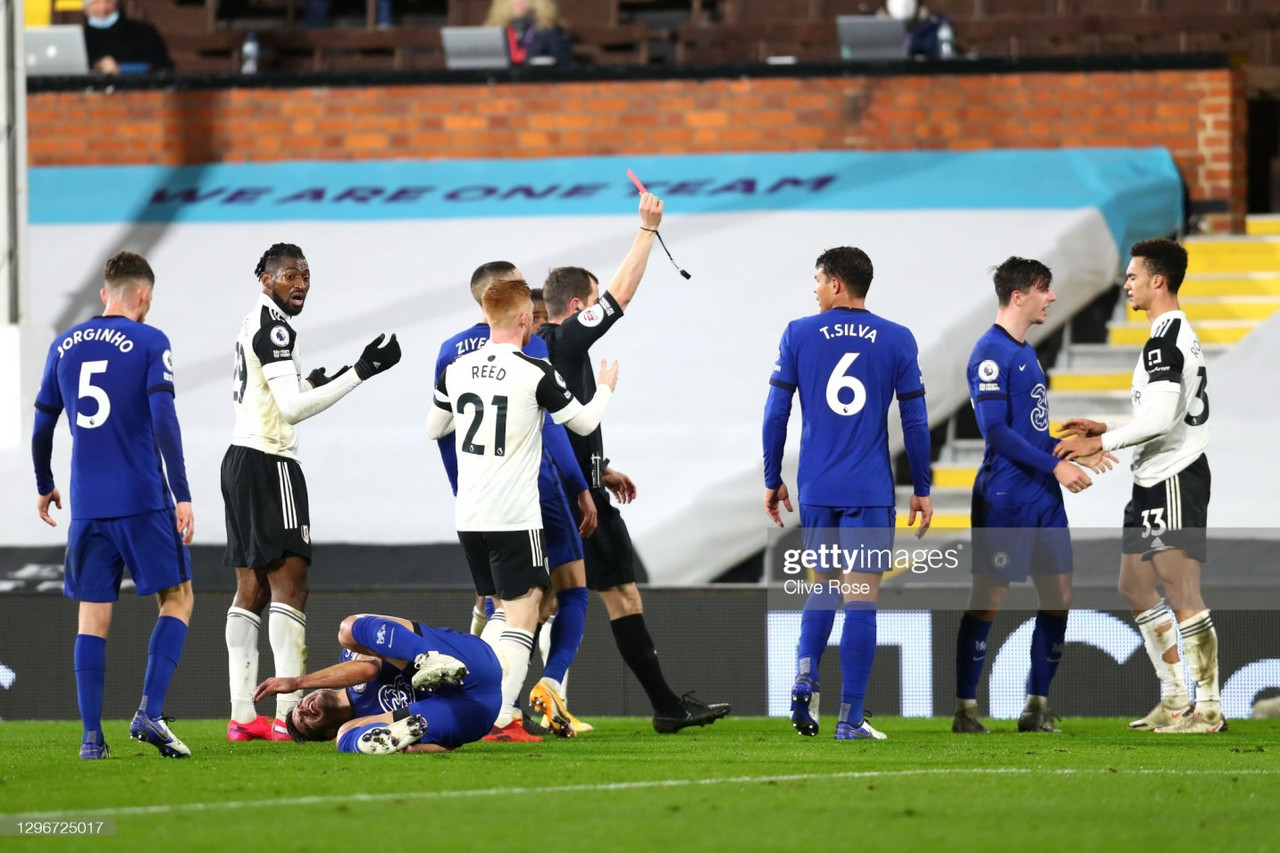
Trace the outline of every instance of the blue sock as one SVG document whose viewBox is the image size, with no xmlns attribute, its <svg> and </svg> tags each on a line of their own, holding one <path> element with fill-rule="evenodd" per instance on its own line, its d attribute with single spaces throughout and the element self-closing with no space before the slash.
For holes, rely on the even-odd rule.
<svg viewBox="0 0 1280 853">
<path fill-rule="evenodd" d="M 1062 657 L 1067 623 L 1067 617 L 1051 615 L 1041 609 L 1036 615 L 1030 651 L 1031 665 L 1026 691 L 1030 695 L 1047 697 L 1051 683 Z"/>
<path fill-rule="evenodd" d="M 956 660 L 955 667 L 957 699 L 976 700 L 976 689 L 984 666 L 987 650 L 987 640 L 992 624 L 965 612 L 962 617 L 956 643 Z"/>
<path fill-rule="evenodd" d="M 562 681 L 578 650 L 585 630 L 585 621 L 590 595 L 585 587 L 560 590 L 556 595 L 558 606 L 556 617 L 551 626 L 551 632 L 549 656 L 542 675 L 558 682 Z"/>
<path fill-rule="evenodd" d="M 797 651 L 797 676 L 807 675 L 815 681 L 819 681 L 819 667 L 822 655 L 827 647 L 833 627 L 836 610 L 841 606 L 841 596 L 835 592 L 827 592 L 827 585 L 823 584 L 811 592 L 805 604 L 801 618 L 801 628 Z"/>
<path fill-rule="evenodd" d="M 79 709 L 84 729 L 84 743 L 102 743 L 101 721 L 105 676 L 105 638 L 83 634 L 77 634 L 74 646 L 74 665 Z"/>
<path fill-rule="evenodd" d="M 142 700 L 140 708 L 146 715 L 154 719 L 162 715 L 165 700 L 172 676 L 182 653 L 189 627 L 180 619 L 170 616 L 161 615 L 157 620 L 150 638 L 148 650 L 148 662 L 144 680 Z"/>
<path fill-rule="evenodd" d="M 845 619 L 840 644 L 840 658 L 842 673 L 841 702 L 839 722 L 846 722 L 856 726 L 861 725 L 864 720 L 863 704 L 873 665 L 876 651 L 876 612 L 872 603 L 860 602 L 851 602 L 845 605 Z"/>
<path fill-rule="evenodd" d="M 394 620 L 378 616 L 362 616 L 353 623 L 351 631 L 353 638 L 357 644 L 386 658 L 412 662 L 419 655 L 432 650 L 427 641 L 412 629 Z"/>
<path fill-rule="evenodd" d="M 486 616 L 486 619 L 492 619 L 495 611 L 495 605 L 493 599 L 489 597 L 484 597 L 484 608 Z"/>
<path fill-rule="evenodd" d="M 340 752 L 355 753 L 359 752 L 357 745 L 361 736 L 366 732 L 372 729 L 387 725 L 384 723 L 372 723 L 353 727 L 340 736 L 337 741 L 337 747 Z"/>
</svg>

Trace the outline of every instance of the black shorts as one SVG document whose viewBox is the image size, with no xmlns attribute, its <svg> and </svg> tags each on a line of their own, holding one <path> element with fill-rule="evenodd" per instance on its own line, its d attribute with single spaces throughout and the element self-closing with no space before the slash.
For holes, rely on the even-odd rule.
<svg viewBox="0 0 1280 853">
<path fill-rule="evenodd" d="M 235 567 L 260 568 L 288 556 L 299 556 L 310 566 L 312 556 L 307 489 L 301 468 L 296 460 L 232 444 L 224 456 L 221 469 L 221 486 L 225 510 L 227 541 L 224 564 Z"/>
<path fill-rule="evenodd" d="M 583 548 L 588 588 L 596 591 L 636 582 L 635 553 L 629 533 L 619 510 L 611 503 L 608 491 L 602 488 L 592 488 L 591 493 L 598 515 L 597 528 L 591 536 L 583 540 Z M 582 519 L 575 501 L 569 501 L 576 523 L 580 524 Z"/>
<path fill-rule="evenodd" d="M 1183 550 L 1187 557 L 1203 563 L 1207 556 L 1207 511 L 1210 495 L 1211 478 L 1207 457 L 1202 454 L 1186 468 L 1159 484 L 1148 487 L 1134 485 L 1132 499 L 1124 509 L 1122 554 L 1141 554 L 1144 560 L 1150 560 L 1153 553 L 1165 550 Z"/>
<path fill-rule="evenodd" d="M 517 599 L 534 587 L 546 590 L 550 584 L 544 547 L 543 531 L 538 529 L 507 531 L 458 531 L 458 538 L 464 549 L 477 594 L 484 596 L 495 596 L 502 600 Z"/>
</svg>

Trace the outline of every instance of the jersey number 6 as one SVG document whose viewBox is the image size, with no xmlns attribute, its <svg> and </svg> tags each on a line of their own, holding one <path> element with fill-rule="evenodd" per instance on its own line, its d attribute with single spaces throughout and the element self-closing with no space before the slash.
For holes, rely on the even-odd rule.
<svg viewBox="0 0 1280 853">
<path fill-rule="evenodd" d="M 861 353 L 846 353 L 840 359 L 829 376 L 826 387 L 826 401 L 830 409 L 836 414 L 842 416 L 851 416 L 857 414 L 865 405 L 867 396 L 864 384 L 856 378 L 845 373 Z M 846 403 L 841 401 L 841 391 L 846 389 L 852 392 L 852 399 Z"/>
</svg>

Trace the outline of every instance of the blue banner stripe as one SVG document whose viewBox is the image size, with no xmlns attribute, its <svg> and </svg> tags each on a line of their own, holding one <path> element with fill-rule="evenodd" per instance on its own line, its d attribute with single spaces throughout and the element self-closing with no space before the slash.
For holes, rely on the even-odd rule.
<svg viewBox="0 0 1280 853">
<path fill-rule="evenodd" d="M 30 169 L 30 217 L 32 224 L 394 220 L 444 218 L 630 214 L 636 191 L 624 172 L 629 166 L 679 214 L 789 210 L 1054 209 L 1096 207 L 1102 211 L 1119 241 L 1134 218 L 1170 224 L 1143 233 L 1171 232 L 1181 219 L 1181 182 L 1173 161 L 1165 149 L 1071 149 L 967 152 L 825 152 L 447 161 L 300 162 L 169 167 L 46 167 Z"/>
</svg>

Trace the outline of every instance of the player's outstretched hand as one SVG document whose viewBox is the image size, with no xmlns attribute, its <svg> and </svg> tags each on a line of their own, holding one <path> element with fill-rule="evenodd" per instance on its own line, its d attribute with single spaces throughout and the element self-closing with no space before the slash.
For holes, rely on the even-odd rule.
<svg viewBox="0 0 1280 853">
<path fill-rule="evenodd" d="M 62 509 L 62 505 L 60 493 L 56 487 L 49 494 L 38 496 L 37 505 L 38 513 L 41 520 L 50 526 L 57 527 L 57 522 L 49 515 L 49 508 L 50 504 L 55 505 L 58 509 Z"/>
<path fill-rule="evenodd" d="M 381 334 L 365 347 L 360 358 L 355 365 L 355 370 L 362 381 L 389 369 L 401 360 L 401 349 L 394 332 L 383 345 L 385 334 Z"/>
<path fill-rule="evenodd" d="M 607 466 L 602 475 L 602 483 L 608 489 L 619 504 L 628 504 L 636 499 L 637 491 L 636 485 L 628 475 Z"/>
<path fill-rule="evenodd" d="M 782 483 L 776 489 L 765 489 L 764 498 L 764 505 L 766 513 L 775 524 L 780 527 L 784 526 L 779 509 L 779 503 L 789 512 L 793 512 L 793 509 L 786 484 Z"/>
<path fill-rule="evenodd" d="M 1096 474 L 1108 472 L 1120 460 L 1113 454 L 1108 452 L 1100 451 L 1095 454 L 1077 457 L 1072 461 Z"/>
<path fill-rule="evenodd" d="M 175 504 L 176 522 L 176 529 L 182 536 L 184 544 L 190 545 L 194 535 L 194 517 L 191 502 L 179 502 Z"/>
<path fill-rule="evenodd" d="M 602 359 L 601 366 L 597 381 L 597 385 L 607 385 L 612 390 L 616 390 L 616 386 L 618 375 L 618 362 L 614 361 L 611 366 L 606 360 Z"/>
<path fill-rule="evenodd" d="M 589 490 L 585 490 L 577 494 L 577 503 L 582 519 L 579 528 L 580 536 L 584 539 L 589 538 L 594 532 L 598 523 L 598 513 Z"/>
<path fill-rule="evenodd" d="M 1100 437 L 1092 437 L 1078 436 L 1060 441 L 1053 450 L 1053 454 L 1063 461 L 1071 461 L 1081 457 L 1088 457 L 1101 452 L 1102 444 Z"/>
<path fill-rule="evenodd" d="M 1078 493 L 1092 485 L 1092 481 L 1084 469 L 1063 461 L 1058 463 L 1053 470 L 1055 478 L 1072 493 Z"/>
<path fill-rule="evenodd" d="M 647 192 L 641 195 L 639 206 L 639 210 L 643 228 L 657 230 L 662 218 L 664 202 L 655 195 Z"/>
<path fill-rule="evenodd" d="M 317 368 L 310 372 L 306 378 L 314 388 L 320 387 L 338 378 L 350 369 L 350 365 L 345 365 L 331 376 L 327 376 L 325 368 L 321 367 Z"/>
<path fill-rule="evenodd" d="M 913 495 L 910 501 L 909 508 L 908 526 L 915 526 L 917 515 L 919 513 L 920 523 L 915 533 L 917 539 L 922 538 L 931 526 L 933 511 L 930 497 L 926 496 L 922 497 Z"/>
<path fill-rule="evenodd" d="M 1097 437 L 1106 432 L 1107 428 L 1106 424 L 1098 421 L 1080 418 L 1068 420 L 1062 424 L 1062 437 Z"/>
<path fill-rule="evenodd" d="M 255 689 L 252 699 L 255 703 L 274 695 L 293 692 L 298 689 L 296 683 L 298 679 L 294 677 L 275 677 L 263 680 Z"/>
</svg>

